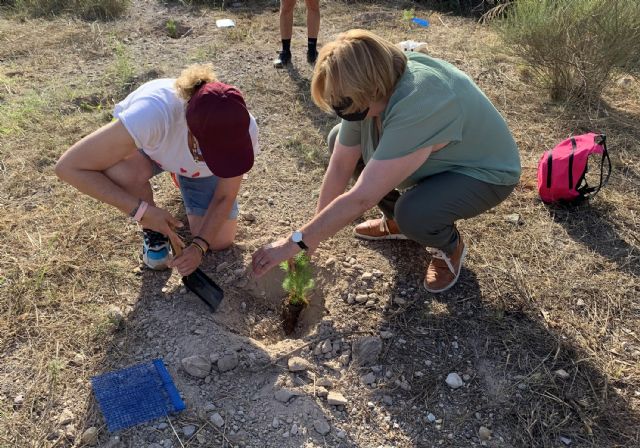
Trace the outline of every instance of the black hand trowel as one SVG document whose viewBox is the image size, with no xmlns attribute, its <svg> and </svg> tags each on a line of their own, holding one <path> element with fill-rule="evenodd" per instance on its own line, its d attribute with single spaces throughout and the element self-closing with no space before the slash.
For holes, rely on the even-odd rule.
<svg viewBox="0 0 640 448">
<path fill-rule="evenodd" d="M 183 283 L 189 290 L 195 294 L 208 305 L 212 312 L 215 312 L 217 308 L 220 304 L 224 296 L 223 290 L 199 268 L 192 273 L 182 278 Z M 173 254 L 176 258 L 182 254 L 182 248 L 172 243 Z"/>
</svg>

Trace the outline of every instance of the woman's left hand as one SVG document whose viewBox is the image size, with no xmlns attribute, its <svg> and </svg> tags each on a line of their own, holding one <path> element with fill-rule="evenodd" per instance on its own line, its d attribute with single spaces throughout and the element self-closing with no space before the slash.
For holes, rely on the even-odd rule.
<svg viewBox="0 0 640 448">
<path fill-rule="evenodd" d="M 185 249 L 180 256 L 174 258 L 167 264 L 171 268 L 176 268 L 181 276 L 186 276 L 194 272 L 198 267 L 202 261 L 203 255 L 199 248 L 192 244 Z"/>
<path fill-rule="evenodd" d="M 282 239 L 267 245 L 261 248 L 254 253 L 252 257 L 252 269 L 254 277 L 260 277 L 283 261 L 291 258 L 301 249 L 288 238 L 282 238 Z"/>
</svg>

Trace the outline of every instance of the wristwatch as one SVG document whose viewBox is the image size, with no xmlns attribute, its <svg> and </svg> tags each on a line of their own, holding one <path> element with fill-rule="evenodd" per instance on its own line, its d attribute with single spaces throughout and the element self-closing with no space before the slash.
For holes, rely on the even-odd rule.
<svg viewBox="0 0 640 448">
<path fill-rule="evenodd" d="M 308 246 L 304 243 L 303 239 L 303 235 L 301 231 L 294 231 L 291 237 L 291 241 L 295 243 L 303 250 L 307 250 Z"/>
</svg>

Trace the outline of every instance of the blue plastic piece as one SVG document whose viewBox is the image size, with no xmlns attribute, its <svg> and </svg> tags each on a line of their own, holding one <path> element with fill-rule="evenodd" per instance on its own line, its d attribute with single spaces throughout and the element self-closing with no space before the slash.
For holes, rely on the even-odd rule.
<svg viewBox="0 0 640 448">
<path fill-rule="evenodd" d="M 411 19 L 412 21 L 413 22 L 420 26 L 424 27 L 428 27 L 429 26 L 429 22 L 428 20 L 415 17 Z"/>
<path fill-rule="evenodd" d="M 185 409 L 185 405 L 178 392 L 169 373 L 160 358 L 151 362 L 137 365 L 91 378 L 94 393 L 107 424 L 108 430 L 112 432 L 126 428 L 161 417 L 179 412 Z"/>
</svg>

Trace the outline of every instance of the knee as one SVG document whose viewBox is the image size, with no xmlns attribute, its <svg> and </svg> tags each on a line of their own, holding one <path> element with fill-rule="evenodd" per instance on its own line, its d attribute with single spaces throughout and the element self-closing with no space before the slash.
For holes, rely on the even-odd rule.
<svg viewBox="0 0 640 448">
<path fill-rule="evenodd" d="M 417 242 L 425 243 L 425 239 L 439 235 L 446 227 L 453 223 L 444 222 L 437 210 L 433 210 L 428 204 L 420 203 L 410 196 L 411 191 L 401 196 L 397 202 L 395 207 L 394 214 L 395 219 L 401 232 L 409 238 Z"/>
<path fill-rule="evenodd" d="M 209 249 L 212 251 L 221 251 L 227 249 L 233 244 L 234 238 L 229 239 L 217 241 L 213 241 L 211 246 Z"/>
<path fill-rule="evenodd" d="M 285 15 L 293 13 L 293 11 L 295 6 L 296 0 L 281 0 L 280 5 L 280 14 Z"/>
<path fill-rule="evenodd" d="M 306 0 L 306 5 L 308 12 L 313 13 L 319 14 L 320 10 L 319 0 Z"/>
</svg>

